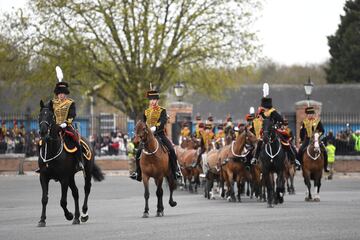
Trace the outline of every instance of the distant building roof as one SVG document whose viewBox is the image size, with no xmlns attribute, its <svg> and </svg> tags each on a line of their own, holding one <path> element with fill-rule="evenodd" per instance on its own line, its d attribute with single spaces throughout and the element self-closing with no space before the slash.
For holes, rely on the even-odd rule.
<svg viewBox="0 0 360 240">
<path fill-rule="evenodd" d="M 262 96 L 262 85 L 243 85 L 240 89 L 226 92 L 224 101 L 217 101 L 209 100 L 209 98 L 204 96 L 194 95 L 187 99 L 186 100 L 193 104 L 193 112 L 194 114 L 199 112 L 203 118 L 210 113 L 214 116 L 215 120 L 219 120 L 224 119 L 229 112 L 234 120 L 243 120 L 252 105 L 256 110 L 260 103 Z M 330 84 L 326 85 L 315 85 L 310 99 L 322 102 L 322 112 L 348 113 L 355 112 L 359 113 L 360 97 L 360 84 Z M 273 106 L 280 112 L 284 113 L 295 112 L 295 102 L 307 99 L 306 98 L 303 85 L 270 85 L 270 93 L 269 95 L 272 99 Z"/>
</svg>

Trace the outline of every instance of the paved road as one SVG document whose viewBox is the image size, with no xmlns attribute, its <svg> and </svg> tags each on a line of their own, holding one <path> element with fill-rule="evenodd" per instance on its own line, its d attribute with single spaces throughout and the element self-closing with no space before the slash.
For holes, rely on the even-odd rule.
<svg viewBox="0 0 360 240">
<path fill-rule="evenodd" d="M 190 194 L 184 191 L 177 190 L 174 196 L 179 205 L 175 208 L 165 205 L 165 216 L 161 218 L 154 217 L 156 210 L 156 198 L 154 185 L 152 186 L 150 200 L 150 218 L 146 219 L 141 218 L 144 206 L 142 185 L 123 176 L 107 176 L 105 181 L 100 183 L 94 183 L 89 203 L 89 222 L 74 226 L 63 217 L 63 213 L 59 204 L 60 198 L 60 185 L 52 181 L 50 185 L 49 200 L 47 215 L 47 227 L 43 228 L 36 227 L 41 211 L 41 190 L 37 176 L 0 176 L 0 239 L 32 239 L 36 240 L 91 239 L 131 239 L 135 240 L 148 239 L 164 240 L 173 239 L 277 239 L 322 239 L 326 240 L 339 239 L 360 239 L 360 177 L 336 177 L 331 181 L 323 181 L 320 203 L 304 202 L 304 186 L 301 178 L 297 177 L 296 181 L 297 195 L 285 195 L 285 203 L 272 209 L 266 208 L 266 203 L 261 203 L 244 196 L 242 203 L 229 203 L 221 199 L 213 200 L 205 200 L 201 194 Z M 82 199 L 83 180 L 78 176 L 77 180 Z M 68 198 L 69 209 L 73 209 L 73 203 L 71 193 Z M 164 203 L 168 202 L 168 191 L 165 191 Z"/>
</svg>

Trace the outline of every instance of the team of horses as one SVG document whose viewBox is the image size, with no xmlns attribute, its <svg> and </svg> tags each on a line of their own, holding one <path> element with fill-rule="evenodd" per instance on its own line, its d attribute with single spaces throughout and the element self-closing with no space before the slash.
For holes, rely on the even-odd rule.
<svg viewBox="0 0 360 240">
<path fill-rule="evenodd" d="M 295 193 L 293 182 L 296 167 L 290 161 L 283 148 L 275 126 L 270 119 L 263 119 L 263 142 L 261 147 L 259 161 L 254 164 L 250 162 L 258 142 L 256 136 L 245 126 L 236 130 L 230 129 L 223 140 L 215 142 L 211 141 L 205 143 L 203 138 L 198 139 L 193 136 L 182 138 L 180 146 L 174 146 L 183 177 L 182 181 L 175 180 L 169 166 L 169 157 L 168 150 L 142 120 L 136 123 L 134 140 L 143 146 L 140 158 L 140 164 L 144 189 L 145 206 L 143 214 L 144 219 L 149 217 L 149 178 L 155 179 L 157 202 L 156 217 L 164 217 L 163 190 L 163 183 L 166 178 L 170 192 L 168 204 L 172 207 L 176 206 L 177 202 L 173 200 L 173 193 L 179 183 L 191 192 L 197 192 L 197 188 L 201 183 L 200 178 L 204 178 L 204 196 L 209 199 L 215 199 L 216 193 L 221 197 L 231 202 L 241 201 L 241 195 L 247 186 L 247 194 L 251 199 L 255 195 L 259 200 L 267 202 L 267 207 L 271 208 L 284 202 L 285 184 L 287 185 L 289 194 Z M 49 181 L 52 179 L 61 183 L 61 199 L 60 204 L 63 209 L 65 218 L 75 224 L 88 221 L 88 199 L 91 188 L 91 179 L 102 181 L 105 177 L 101 170 L 95 163 L 93 150 L 85 139 L 81 139 L 84 156 L 84 165 L 83 174 L 85 182 L 84 190 L 85 194 L 82 210 L 82 214 L 80 218 L 79 195 L 75 182 L 75 175 L 77 171 L 75 153 L 66 147 L 67 137 L 55 122 L 54 114 L 49 104 L 45 104 L 40 101 L 39 126 L 41 141 L 39 145 L 39 153 L 40 181 L 42 189 L 42 210 L 38 227 L 46 227 L 46 207 L 48 200 Z M 302 161 L 302 171 L 307 191 L 305 201 L 321 201 L 319 196 L 324 160 L 324 156 L 319 145 L 319 134 L 315 132 L 311 138 L 309 146 L 305 150 Z M 67 193 L 69 186 L 75 203 L 75 210 L 74 214 L 67 209 Z M 314 180 L 315 196 L 311 196 L 311 180 Z"/>
</svg>

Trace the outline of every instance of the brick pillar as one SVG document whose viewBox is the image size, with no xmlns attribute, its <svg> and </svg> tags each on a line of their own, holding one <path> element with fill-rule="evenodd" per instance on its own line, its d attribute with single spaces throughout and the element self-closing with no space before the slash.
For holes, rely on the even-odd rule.
<svg viewBox="0 0 360 240">
<path fill-rule="evenodd" d="M 322 103 L 317 101 L 311 100 L 303 100 L 295 103 L 296 113 L 296 146 L 299 147 L 300 143 L 300 130 L 302 122 L 306 116 L 305 112 L 305 108 L 309 106 L 310 106 L 314 107 L 316 114 L 316 115 L 320 116 L 321 113 Z"/>
<path fill-rule="evenodd" d="M 169 139 L 172 139 L 172 123 L 173 125 L 176 121 L 176 115 L 179 113 L 187 113 L 192 114 L 193 109 L 193 105 L 189 103 L 183 102 L 172 102 L 167 110 L 167 113 L 170 117 L 169 121 L 166 127 Z"/>
</svg>

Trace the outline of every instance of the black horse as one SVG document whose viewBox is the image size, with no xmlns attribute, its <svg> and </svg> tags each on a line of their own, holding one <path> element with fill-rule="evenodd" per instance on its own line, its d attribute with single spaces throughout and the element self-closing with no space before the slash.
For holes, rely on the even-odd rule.
<svg viewBox="0 0 360 240">
<path fill-rule="evenodd" d="M 39 158 L 38 162 L 40 170 L 40 181 L 42 189 L 42 212 L 40 220 L 38 224 L 39 227 L 45 227 L 46 211 L 46 206 L 48 202 L 48 191 L 49 181 L 52 179 L 60 182 L 62 194 L 60 204 L 64 211 L 65 218 L 70 221 L 73 220 L 73 224 L 80 224 L 79 197 L 78 189 L 76 185 L 74 177 L 76 172 L 76 167 L 77 161 L 74 154 L 66 152 L 63 147 L 64 141 L 62 136 L 60 135 L 61 129 L 55 122 L 54 114 L 48 104 L 45 106 L 42 100 L 40 102 L 39 127 L 41 139 L 41 143 L 39 145 Z M 85 160 L 84 169 L 85 187 L 84 185 L 85 195 L 84 202 L 82 208 L 81 222 L 86 222 L 88 219 L 87 209 L 88 210 L 87 202 L 91 187 L 91 179 L 93 176 L 96 181 L 102 181 L 104 176 L 100 168 L 94 163 L 94 155 L 92 149 L 88 149 L 92 152 L 89 160 Z M 67 208 L 67 196 L 68 186 L 71 189 L 75 204 L 75 217 Z"/>
<path fill-rule="evenodd" d="M 285 190 L 285 181 L 284 177 L 285 161 L 285 153 L 282 148 L 281 143 L 272 120 L 270 119 L 263 119 L 263 142 L 260 154 L 260 159 L 262 167 L 262 176 L 265 181 L 265 185 L 267 189 L 267 197 L 268 207 L 271 208 L 273 207 L 273 203 L 283 203 L 283 198 Z M 274 195 L 274 179 L 273 175 L 275 172 L 277 176 L 276 181 L 276 192 Z"/>
</svg>

